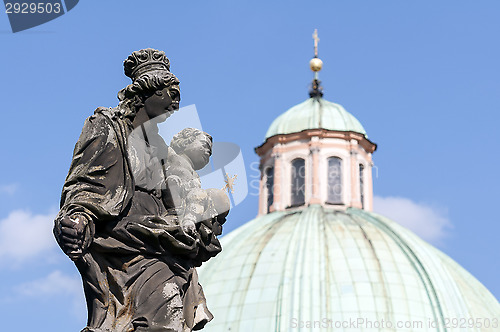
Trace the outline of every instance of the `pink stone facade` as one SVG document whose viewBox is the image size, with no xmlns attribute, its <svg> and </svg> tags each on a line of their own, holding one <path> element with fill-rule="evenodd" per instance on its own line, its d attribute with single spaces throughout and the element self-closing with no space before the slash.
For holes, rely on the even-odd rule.
<svg viewBox="0 0 500 332">
<path fill-rule="evenodd" d="M 372 211 L 373 201 L 372 172 L 372 154 L 377 147 L 362 134 L 351 132 L 342 132 L 319 129 L 284 135 L 278 135 L 267 139 L 265 143 L 255 149 L 261 159 L 261 166 L 262 173 L 260 186 L 259 205 L 259 215 L 274 211 L 282 211 L 290 209 L 296 209 L 313 204 L 319 204 L 332 209 L 345 209 L 349 207 L 363 208 Z M 301 206 L 291 207 L 291 193 L 292 161 L 297 158 L 304 159 L 305 165 L 305 204 Z M 328 192 L 328 160 L 331 157 L 341 158 L 341 204 L 327 204 Z M 267 202 L 268 192 L 266 184 L 267 179 L 264 170 L 269 167 L 274 167 L 274 183 L 273 187 L 274 201 L 268 210 Z M 359 165 L 363 165 L 363 202 L 361 201 L 360 174 Z"/>
</svg>

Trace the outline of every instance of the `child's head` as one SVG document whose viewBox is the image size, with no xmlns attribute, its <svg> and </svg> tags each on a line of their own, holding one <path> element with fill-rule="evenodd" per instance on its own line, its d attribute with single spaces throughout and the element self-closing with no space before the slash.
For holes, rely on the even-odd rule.
<svg viewBox="0 0 500 332">
<path fill-rule="evenodd" d="M 212 137 L 208 134 L 200 130 L 193 128 L 185 128 L 173 137 L 170 144 L 171 148 L 179 155 L 184 155 L 192 161 L 194 170 L 198 170 L 201 169 L 208 164 L 212 151 Z"/>
</svg>

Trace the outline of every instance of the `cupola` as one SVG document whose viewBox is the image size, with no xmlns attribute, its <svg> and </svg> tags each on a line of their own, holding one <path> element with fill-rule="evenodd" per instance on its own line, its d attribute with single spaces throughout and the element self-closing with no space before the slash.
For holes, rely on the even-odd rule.
<svg viewBox="0 0 500 332">
<path fill-rule="evenodd" d="M 318 75 L 324 63 L 318 58 L 317 47 L 318 38 L 315 30 L 315 56 L 310 62 L 310 68 L 315 73 L 309 93 L 310 98 L 286 111 L 275 119 L 267 131 L 264 143 L 255 149 L 260 158 L 261 179 L 260 186 L 259 215 L 275 211 L 284 211 L 290 209 L 299 209 L 314 204 L 319 204 L 332 209 L 344 210 L 350 206 L 371 211 L 373 199 L 372 178 L 372 154 L 376 148 L 376 144 L 370 141 L 361 123 L 340 105 L 323 99 L 323 92 Z"/>
</svg>

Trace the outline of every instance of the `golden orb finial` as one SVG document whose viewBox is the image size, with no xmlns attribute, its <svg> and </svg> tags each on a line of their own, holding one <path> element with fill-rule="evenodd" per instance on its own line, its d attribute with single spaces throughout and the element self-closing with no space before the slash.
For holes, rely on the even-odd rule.
<svg viewBox="0 0 500 332">
<path fill-rule="evenodd" d="M 323 63 L 321 59 L 317 58 L 312 58 L 309 64 L 312 71 L 317 72 L 321 70 L 322 68 Z"/>
<path fill-rule="evenodd" d="M 320 40 L 318 36 L 317 29 L 315 29 L 313 35 L 312 34 L 314 41 L 314 58 L 310 60 L 310 63 L 309 63 L 311 70 L 315 72 L 319 72 L 322 68 L 323 63 L 321 59 L 318 58 L 318 44 L 319 40 Z"/>
</svg>

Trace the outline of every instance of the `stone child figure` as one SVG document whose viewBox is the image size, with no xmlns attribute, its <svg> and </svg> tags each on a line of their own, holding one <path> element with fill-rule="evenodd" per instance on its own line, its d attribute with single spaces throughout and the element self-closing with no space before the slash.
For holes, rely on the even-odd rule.
<svg viewBox="0 0 500 332">
<path fill-rule="evenodd" d="M 83 331 L 93 332 L 116 331 L 189 331 L 201 329 L 212 317 L 206 306 L 205 298 L 197 278 L 196 267 L 222 250 L 215 235 L 220 233 L 220 225 L 224 222 L 226 213 L 202 221 L 203 227 L 199 227 L 194 234 L 189 234 L 182 228 L 175 207 L 168 204 L 165 173 L 168 168 L 169 148 L 158 133 L 157 123 L 165 120 L 178 108 L 180 98 L 179 81 L 170 71 L 169 61 L 163 52 L 151 48 L 132 53 L 124 62 L 125 73 L 133 82 L 118 93 L 120 104 L 115 108 L 99 108 L 85 122 L 80 138 L 76 144 L 70 169 L 63 188 L 60 211 L 55 221 L 54 234 L 60 247 L 74 262 L 82 276 L 88 311 L 87 327 Z M 138 131 L 143 133 L 142 144 L 136 144 L 132 134 Z M 157 186 L 151 184 L 163 183 Z"/>
<path fill-rule="evenodd" d="M 212 137 L 208 134 L 193 128 L 186 128 L 175 135 L 171 141 L 170 146 L 174 152 L 169 153 L 167 163 L 166 179 L 168 188 L 170 191 L 172 203 L 178 210 L 178 215 L 181 216 L 181 225 L 188 234 L 194 234 L 196 231 L 196 224 L 222 214 L 229 210 L 230 206 L 229 200 L 225 192 L 219 189 L 211 189 L 205 190 L 201 188 L 201 183 L 200 178 L 196 171 L 201 169 L 207 165 L 212 152 Z"/>
</svg>

